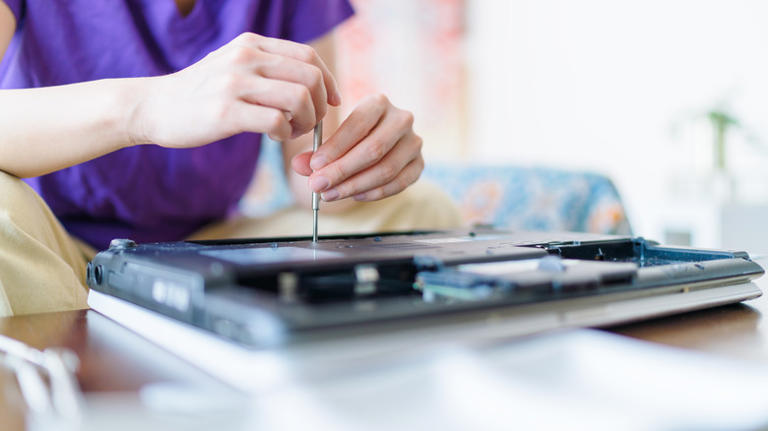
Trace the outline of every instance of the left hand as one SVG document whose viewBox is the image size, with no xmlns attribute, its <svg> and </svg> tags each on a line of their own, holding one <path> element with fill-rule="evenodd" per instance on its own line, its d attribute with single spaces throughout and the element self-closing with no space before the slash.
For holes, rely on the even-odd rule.
<svg viewBox="0 0 768 431">
<path fill-rule="evenodd" d="M 422 140 L 413 130 L 413 113 L 396 108 L 384 95 L 369 96 L 361 102 L 328 140 L 314 154 L 310 151 L 299 154 L 292 159 L 292 168 L 301 175 L 309 176 L 310 189 L 319 193 L 324 201 L 329 202 L 351 197 L 358 201 L 372 201 L 382 199 L 400 192 L 415 182 L 419 177 L 424 167 L 424 161 L 421 152 Z"/>
</svg>

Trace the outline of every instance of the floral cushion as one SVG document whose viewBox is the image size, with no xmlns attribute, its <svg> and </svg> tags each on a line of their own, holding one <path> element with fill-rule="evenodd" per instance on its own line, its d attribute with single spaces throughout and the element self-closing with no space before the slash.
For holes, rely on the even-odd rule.
<svg viewBox="0 0 768 431">
<path fill-rule="evenodd" d="M 629 234 L 630 230 L 625 211 L 617 191 L 612 182 L 603 175 L 585 172 L 572 172 L 554 169 L 522 167 L 507 165 L 491 166 L 475 165 L 446 165 L 434 164 L 426 168 L 422 177 L 442 185 L 446 191 L 458 204 L 464 219 L 469 224 L 483 224 L 512 229 L 570 231 Z"/>
</svg>

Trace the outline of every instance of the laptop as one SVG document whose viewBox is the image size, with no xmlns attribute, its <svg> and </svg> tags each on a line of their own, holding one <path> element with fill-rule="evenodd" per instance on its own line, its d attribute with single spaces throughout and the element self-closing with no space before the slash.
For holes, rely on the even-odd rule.
<svg viewBox="0 0 768 431">
<path fill-rule="evenodd" d="M 138 244 L 126 239 L 117 239 L 89 263 L 87 274 L 90 307 L 128 325 L 138 320 L 116 310 L 139 310 L 148 320 L 157 318 L 251 351 L 332 340 L 451 325 L 457 329 L 480 325 L 484 333 L 503 337 L 525 335 L 564 327 L 600 327 L 743 301 L 762 295 L 760 289 L 750 281 L 765 273 L 745 252 L 671 247 L 641 238 L 581 233 L 507 231 L 488 228 L 448 231 L 431 231 L 327 236 L 314 243 L 308 238 L 268 238 Z"/>
</svg>

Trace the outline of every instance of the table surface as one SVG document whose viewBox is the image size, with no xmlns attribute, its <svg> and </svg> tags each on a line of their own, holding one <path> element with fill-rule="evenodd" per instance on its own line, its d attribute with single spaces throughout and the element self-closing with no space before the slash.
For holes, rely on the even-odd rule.
<svg viewBox="0 0 768 431">
<path fill-rule="evenodd" d="M 217 384 L 213 378 L 169 353 L 143 339 L 98 313 L 87 310 L 12 317 L 0 319 L 0 333 L 22 341 L 39 349 L 56 346 L 69 348 L 79 356 L 81 363 L 77 376 L 83 392 L 118 391 L 136 391 L 146 384 L 161 381 L 208 385 Z M 764 362 L 768 362 L 768 326 L 762 316 L 768 313 L 768 294 L 759 298 L 739 304 L 725 306 L 609 328 L 604 330 L 635 338 L 696 351 L 706 352 L 718 356 Z M 23 425 L 21 400 L 5 399 L 4 391 L 0 391 L 0 429 L 21 429 Z M 768 287 L 768 276 L 755 281 L 764 291 Z M 9 376 L 0 374 L 0 384 L 5 384 Z M 767 259 L 757 261 L 766 268 Z"/>
</svg>

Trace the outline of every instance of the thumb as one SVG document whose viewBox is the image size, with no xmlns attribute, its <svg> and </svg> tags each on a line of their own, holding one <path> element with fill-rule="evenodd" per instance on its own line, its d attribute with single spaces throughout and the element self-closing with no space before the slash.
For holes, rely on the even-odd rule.
<svg viewBox="0 0 768 431">
<path fill-rule="evenodd" d="M 312 155 L 312 151 L 307 151 L 294 156 L 291 162 L 291 166 L 294 171 L 300 175 L 305 176 L 311 175 L 313 171 L 309 164 L 310 159 Z"/>
</svg>

